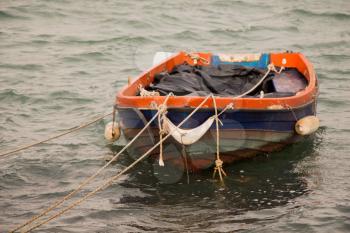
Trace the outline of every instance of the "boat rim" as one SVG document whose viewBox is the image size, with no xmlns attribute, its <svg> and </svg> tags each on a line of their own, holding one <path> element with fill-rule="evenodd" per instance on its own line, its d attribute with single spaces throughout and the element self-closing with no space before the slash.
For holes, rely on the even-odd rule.
<svg viewBox="0 0 350 233">
<path fill-rule="evenodd" d="M 307 87 L 293 96 L 273 98 L 262 98 L 242 97 L 240 98 L 215 96 L 218 108 L 225 108 L 228 104 L 233 103 L 235 109 L 256 110 L 269 110 L 273 106 L 281 106 L 286 109 L 299 107 L 315 101 L 318 93 L 317 78 L 312 65 L 302 53 L 270 53 L 270 62 L 276 66 L 290 68 L 296 68 L 304 75 L 308 82 Z M 186 53 L 182 51 L 166 59 L 162 62 L 150 68 L 142 73 L 129 84 L 125 85 L 118 93 L 115 100 L 115 105 L 119 107 L 129 107 L 143 109 L 151 109 L 155 102 L 158 105 L 163 103 L 166 97 L 167 96 L 137 96 L 129 94 L 131 93 L 135 93 L 138 86 L 140 84 L 144 86 L 150 83 L 152 75 L 165 70 L 169 70 L 176 65 L 176 61 L 184 61 L 188 57 Z M 167 103 L 168 108 L 192 108 L 197 106 L 207 97 L 203 96 L 171 96 Z M 213 99 L 210 97 L 202 108 L 213 108 Z M 200 56 L 211 57 L 212 53 L 198 53 Z M 191 64 L 191 59 L 186 61 Z"/>
</svg>

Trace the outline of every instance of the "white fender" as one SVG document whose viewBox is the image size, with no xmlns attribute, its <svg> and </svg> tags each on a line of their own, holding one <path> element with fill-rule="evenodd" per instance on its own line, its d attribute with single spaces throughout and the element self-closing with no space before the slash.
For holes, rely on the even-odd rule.
<svg viewBox="0 0 350 233">
<path fill-rule="evenodd" d="M 315 132 L 316 132 L 319 127 L 319 119 L 315 116 L 306 116 L 297 121 L 295 125 L 295 130 L 298 134 L 303 135 L 309 135 Z"/>
<path fill-rule="evenodd" d="M 158 64 L 161 63 L 161 62 L 175 54 L 176 53 L 166 52 L 156 52 L 153 58 L 153 66 Z"/>
<path fill-rule="evenodd" d="M 187 130 L 181 129 L 176 126 L 166 117 L 164 117 L 163 121 L 163 125 L 164 129 L 167 133 L 171 133 L 172 136 L 175 140 L 184 145 L 190 145 L 198 141 L 209 129 L 213 123 L 215 119 L 214 117 L 211 117 L 206 120 L 203 124 L 195 128 Z"/>
<path fill-rule="evenodd" d="M 118 140 L 120 136 L 120 131 L 119 126 L 117 122 L 114 122 L 114 128 L 113 126 L 113 122 L 109 122 L 105 127 L 104 135 L 105 139 L 112 142 Z M 113 129 L 114 131 L 114 136 L 113 133 Z"/>
</svg>

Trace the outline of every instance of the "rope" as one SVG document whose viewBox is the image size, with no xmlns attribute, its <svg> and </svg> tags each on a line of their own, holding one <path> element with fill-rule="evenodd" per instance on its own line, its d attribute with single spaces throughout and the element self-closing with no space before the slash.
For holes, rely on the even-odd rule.
<svg viewBox="0 0 350 233">
<path fill-rule="evenodd" d="M 233 103 L 230 104 L 226 106 L 224 110 L 222 110 L 218 115 L 217 110 L 216 101 L 214 96 L 212 96 L 215 110 L 216 124 L 216 128 L 217 134 L 216 132 L 217 148 L 215 166 L 213 174 L 213 178 L 215 178 L 216 172 L 218 172 L 220 179 L 221 183 L 223 180 L 223 175 L 226 176 L 228 175 L 225 172 L 222 167 L 223 163 L 224 162 L 220 159 L 219 150 L 220 145 L 219 134 L 219 121 L 218 117 L 229 108 L 233 109 Z M 271 71 L 273 71 L 279 74 L 286 68 L 283 67 L 282 66 L 278 72 L 276 68 L 272 63 L 268 65 L 268 69 L 264 76 L 260 79 L 258 83 L 255 85 L 249 90 L 237 96 L 233 97 L 233 99 L 240 98 L 248 94 L 252 91 L 254 90 L 264 81 Z"/>
<path fill-rule="evenodd" d="M 126 150 L 140 135 L 160 113 L 160 110 L 154 116 L 140 132 L 116 155 L 104 166 L 98 170 L 98 171 L 83 182 L 74 190 L 63 198 L 48 208 L 40 214 L 34 217 L 30 220 L 9 232 L 14 232 L 24 227 L 33 222 L 39 218 L 45 215 L 71 197 L 89 183 L 105 168 L 118 158 L 120 154 Z M 114 180 L 118 179 L 122 175 L 132 168 L 171 135 L 171 133 L 169 133 L 143 155 L 122 171 L 108 180 L 104 185 L 100 186 L 66 208 L 42 222 L 34 226 L 25 232 L 28 232 L 46 223 L 59 216 L 78 205 L 85 200 L 97 192 L 106 188 L 112 184 Z M 92 121 L 79 126 L 65 132 L 35 143 L 21 147 L 11 151 L 1 154 L 0 155 L 2 158 L 9 155 L 29 148 L 46 142 L 63 136 L 73 132 L 77 131 L 90 125 L 112 114 L 113 112 L 102 116 Z M 217 139 L 217 158 L 216 162 L 221 180 L 222 179 L 221 171 L 226 177 L 226 174 L 222 168 L 222 162 L 219 157 L 219 126 L 218 128 L 219 121 L 218 117 L 222 112 L 218 116 L 217 111 L 216 102 L 214 96 L 210 95 L 205 98 L 200 105 L 199 105 L 176 127 L 179 127 L 183 124 L 207 101 L 209 97 L 213 98 L 214 102 L 216 117 Z M 266 77 L 271 70 L 269 65 L 269 68 L 267 72 L 257 85 L 251 89 L 255 89 Z M 248 90 L 250 91 L 242 94 L 233 98 L 238 98 L 247 94 L 252 90 Z M 164 102 L 168 100 L 170 94 L 169 94 Z M 283 67 L 282 66 L 279 72 L 281 72 Z"/>
<path fill-rule="evenodd" d="M 271 64 L 267 65 L 271 67 L 271 70 L 279 74 L 286 68 L 282 66 L 282 68 L 281 66 L 279 71 L 278 72 L 275 66 L 274 66 L 272 62 Z"/>
<path fill-rule="evenodd" d="M 67 207 L 43 221 L 24 231 L 24 232 L 28 232 L 33 230 L 60 216 L 69 210 L 80 204 L 82 202 L 89 198 L 89 197 L 113 184 L 113 182 L 136 165 L 137 164 L 146 157 L 157 147 L 165 140 L 169 137 L 170 137 L 171 134 L 167 134 L 164 138 L 151 148 L 145 153 L 131 164 L 123 170 L 114 176 L 112 177 L 103 184 L 98 187 L 94 190 L 90 192 Z M 196 107 L 184 120 L 179 123 L 178 127 L 182 126 L 192 115 L 200 109 L 211 96 L 212 95 L 209 95 L 203 100 L 201 104 Z"/>
<path fill-rule="evenodd" d="M 233 103 L 231 103 L 227 105 L 221 112 L 217 114 L 217 118 L 218 117 L 222 114 L 229 109 L 233 109 L 234 106 Z M 216 106 L 216 103 L 215 104 Z"/>
<path fill-rule="evenodd" d="M 206 59 L 202 57 L 197 54 L 193 53 L 186 53 L 186 55 L 192 59 L 194 64 L 194 65 L 198 65 L 197 64 L 199 60 L 203 62 L 203 64 L 207 64 L 208 66 L 209 62 L 207 59 Z"/>
<path fill-rule="evenodd" d="M 115 119 L 116 109 L 114 106 L 113 108 L 112 117 L 113 115 L 112 120 L 112 138 L 114 138 L 115 134 L 114 123 L 115 125 Z"/>
<path fill-rule="evenodd" d="M 0 159 L 2 159 L 8 157 L 8 156 L 17 152 L 25 150 L 38 145 L 66 135 L 77 131 L 81 129 L 85 128 L 99 121 L 108 116 L 113 114 L 113 112 L 106 114 L 99 117 L 91 121 L 76 127 L 71 128 L 71 129 L 64 132 L 50 137 L 44 140 L 39 141 L 31 144 L 22 146 L 16 149 L 0 154 Z"/>
<path fill-rule="evenodd" d="M 155 91 L 148 91 L 145 89 L 143 87 L 140 83 L 138 87 L 139 89 L 140 95 L 141 97 L 150 96 L 160 96 L 160 93 Z"/>
<path fill-rule="evenodd" d="M 158 112 L 159 110 L 160 114 L 158 114 L 158 119 L 159 133 L 160 141 L 162 141 L 163 136 L 165 133 L 162 123 L 162 118 L 165 116 L 167 108 L 165 104 L 158 106 Z M 161 143 L 160 146 L 159 164 L 159 166 L 164 166 L 163 153 L 163 143 Z"/>
<path fill-rule="evenodd" d="M 298 121 L 298 119 L 294 111 L 290 105 L 286 104 L 285 105 L 291 112 L 296 122 Z"/>
<path fill-rule="evenodd" d="M 283 67 L 282 66 L 278 72 L 275 67 L 272 63 L 268 65 L 268 69 L 264 76 L 262 77 L 260 81 L 249 90 L 245 92 L 244 93 L 237 96 L 233 97 L 233 99 L 240 98 L 248 94 L 257 88 L 265 79 L 269 74 L 272 70 L 273 71 L 277 73 L 281 73 L 285 68 Z"/>
<path fill-rule="evenodd" d="M 124 147 L 106 164 L 88 178 L 83 181 L 76 189 L 71 192 L 55 203 L 50 206 L 41 213 L 35 216 L 28 221 L 18 226 L 14 229 L 10 231 L 12 233 L 24 227 L 33 222 L 39 218 L 45 215 L 57 207 L 70 198 L 85 186 L 88 184 L 108 166 L 118 158 L 135 140 L 143 133 L 156 118 L 159 114 L 159 110 L 152 118 L 138 134 Z M 165 104 L 167 102 L 172 93 L 171 94 L 170 92 L 164 101 Z"/>
<path fill-rule="evenodd" d="M 183 142 L 182 138 L 181 136 L 181 141 L 182 149 L 181 153 L 184 160 L 186 172 L 187 184 L 191 183 L 190 182 L 189 175 L 188 162 L 186 148 L 184 143 Z M 178 130 L 178 128 L 175 129 Z"/>
<path fill-rule="evenodd" d="M 218 117 L 219 117 L 217 110 L 216 100 L 214 96 L 212 96 L 213 100 L 213 104 L 215 109 L 216 127 L 216 137 L 217 145 L 216 150 L 217 148 L 216 155 L 216 159 L 215 163 L 216 165 L 214 169 L 213 178 L 215 178 L 216 171 L 217 172 L 218 172 L 220 179 L 221 182 L 223 182 L 223 175 L 226 176 L 227 176 L 225 172 L 222 167 L 223 163 L 223 162 L 220 158 L 220 147 L 219 128 L 219 121 Z"/>
<path fill-rule="evenodd" d="M 182 156 L 184 160 L 186 172 L 187 182 L 188 185 L 190 183 L 189 174 L 188 161 L 187 157 L 186 148 L 184 144 L 182 144 Z"/>
</svg>

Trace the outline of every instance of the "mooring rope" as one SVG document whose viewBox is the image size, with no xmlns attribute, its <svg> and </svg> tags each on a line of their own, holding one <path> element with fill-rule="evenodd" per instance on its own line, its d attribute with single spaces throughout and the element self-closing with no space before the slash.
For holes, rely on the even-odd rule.
<svg viewBox="0 0 350 233">
<path fill-rule="evenodd" d="M 159 110 L 155 115 L 135 137 L 120 151 L 107 163 L 102 167 L 94 174 L 82 182 L 77 188 L 57 202 L 52 205 L 46 209 L 40 214 L 36 216 L 35 216 L 31 219 L 23 224 L 17 227 L 13 230 L 10 232 L 14 232 L 33 222 L 39 218 L 45 215 L 60 205 L 65 201 L 72 197 L 72 196 L 88 184 L 108 166 L 118 158 L 135 140 L 142 134 L 157 117 L 160 113 Z M 165 100 L 164 102 L 167 102 L 169 97 L 173 94 L 169 94 Z"/>
<path fill-rule="evenodd" d="M 217 109 L 216 100 L 214 96 L 212 96 L 213 100 L 213 103 L 215 111 L 216 125 L 216 155 L 215 166 L 213 174 L 213 178 L 215 178 L 216 171 L 217 172 L 218 172 L 220 179 L 221 182 L 223 182 L 223 175 L 226 176 L 227 176 L 225 172 L 222 167 L 223 163 L 223 162 L 220 158 L 220 144 L 219 125 L 219 117 Z M 226 107 L 225 110 L 226 112 Z"/>
<path fill-rule="evenodd" d="M 44 143 L 61 137 L 87 127 L 103 119 L 108 116 L 112 115 L 113 113 L 114 112 L 110 112 L 110 113 L 103 115 L 89 122 L 83 124 L 79 126 L 74 127 L 62 133 L 52 136 L 40 141 L 27 145 L 22 146 L 13 150 L 0 154 L 0 159 L 2 159 L 8 157 L 8 156 L 17 152 L 19 152 Z"/>
<path fill-rule="evenodd" d="M 151 148 L 131 164 L 120 172 L 106 181 L 106 182 L 95 189 L 95 190 L 91 191 L 73 203 L 47 219 L 35 225 L 27 230 L 23 232 L 28 232 L 33 230 L 60 216 L 69 210 L 80 204 L 82 202 L 89 198 L 89 197 L 113 184 L 113 182 L 124 174 L 146 157 L 156 148 L 172 134 L 170 133 L 163 137 L 162 141 L 160 141 Z M 194 113 L 198 111 L 212 95 L 209 95 L 182 121 L 181 121 L 177 127 L 179 127 L 183 125 Z"/>
<path fill-rule="evenodd" d="M 92 175 L 86 179 L 74 190 L 52 205 L 50 206 L 41 213 L 35 216 L 28 221 L 18 226 L 14 229 L 9 232 L 14 232 L 24 227 L 33 222 L 39 218 L 45 215 L 57 207 L 70 198 L 85 186 L 87 185 L 98 175 L 108 166 L 118 158 L 135 140 L 142 134 L 157 117 L 161 112 L 162 111 L 158 111 L 152 118 L 138 134 L 124 147 L 107 163 Z M 165 104 L 168 101 L 169 97 L 173 95 L 171 92 L 166 98 L 164 101 Z"/>
</svg>

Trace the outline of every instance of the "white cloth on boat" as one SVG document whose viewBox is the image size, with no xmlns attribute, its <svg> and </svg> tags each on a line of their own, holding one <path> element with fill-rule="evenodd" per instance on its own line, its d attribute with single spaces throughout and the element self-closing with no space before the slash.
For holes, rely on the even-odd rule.
<svg viewBox="0 0 350 233">
<path fill-rule="evenodd" d="M 198 141 L 209 129 L 213 123 L 215 119 L 215 116 L 209 117 L 204 123 L 197 127 L 192 129 L 182 129 L 176 126 L 165 116 L 164 115 L 163 122 L 163 129 L 164 129 L 166 133 L 171 133 L 172 136 L 175 140 L 184 145 L 190 145 Z"/>
</svg>

